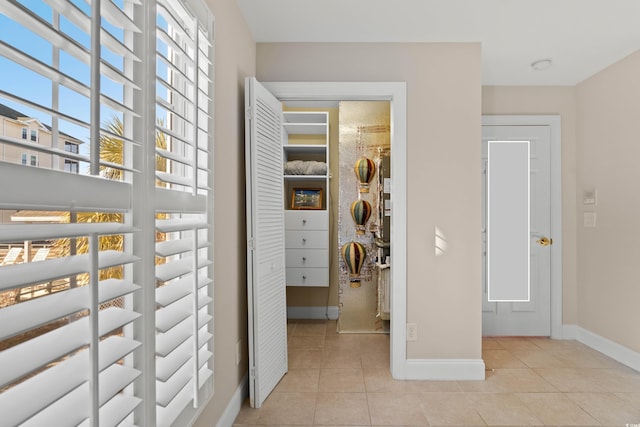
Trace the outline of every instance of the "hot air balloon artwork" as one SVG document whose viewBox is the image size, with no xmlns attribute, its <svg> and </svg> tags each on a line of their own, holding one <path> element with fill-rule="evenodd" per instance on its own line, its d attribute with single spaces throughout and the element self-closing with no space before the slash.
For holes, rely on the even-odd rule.
<svg viewBox="0 0 640 427">
<path fill-rule="evenodd" d="M 359 182 L 359 193 L 369 193 L 369 184 L 375 174 L 376 169 L 375 164 L 372 160 L 366 157 L 362 157 L 356 161 L 354 168 L 355 173 L 357 178 Z"/>
<path fill-rule="evenodd" d="M 360 282 L 360 271 L 366 257 L 366 251 L 364 246 L 357 242 L 349 242 L 342 246 L 341 253 L 344 261 L 349 271 L 349 278 L 350 282 Z"/>
<path fill-rule="evenodd" d="M 361 200 L 357 200 L 351 204 L 350 211 L 353 219 L 356 225 L 356 233 L 360 235 L 365 234 L 366 228 L 366 224 L 370 217 L 372 209 L 371 205 L 367 201 Z"/>
</svg>

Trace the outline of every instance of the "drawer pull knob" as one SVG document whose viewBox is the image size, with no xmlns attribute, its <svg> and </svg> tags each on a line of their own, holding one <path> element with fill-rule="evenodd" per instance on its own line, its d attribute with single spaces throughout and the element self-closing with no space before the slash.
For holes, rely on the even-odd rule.
<svg viewBox="0 0 640 427">
<path fill-rule="evenodd" d="M 307 276 L 305 275 L 303 275 L 302 278 L 304 280 L 306 280 Z"/>
<path fill-rule="evenodd" d="M 303 225 L 306 225 L 307 221 L 306 219 L 303 219 L 302 222 Z"/>
<path fill-rule="evenodd" d="M 302 238 L 303 245 L 305 242 L 306 244 L 307 239 L 306 238 Z"/>
<path fill-rule="evenodd" d="M 307 259 L 306 257 L 302 257 L 302 262 L 305 263 Z"/>
</svg>

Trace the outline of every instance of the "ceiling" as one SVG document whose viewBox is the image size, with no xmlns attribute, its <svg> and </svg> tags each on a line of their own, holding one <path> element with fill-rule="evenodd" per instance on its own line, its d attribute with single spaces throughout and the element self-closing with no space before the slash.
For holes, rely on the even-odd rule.
<svg viewBox="0 0 640 427">
<path fill-rule="evenodd" d="M 480 42 L 482 46 L 482 59 L 483 85 L 575 85 L 640 48 L 640 1 L 636 0 L 236 0 L 257 42 Z M 552 67 L 542 71 L 533 70 L 530 63 L 545 58 L 553 59 Z"/>
</svg>

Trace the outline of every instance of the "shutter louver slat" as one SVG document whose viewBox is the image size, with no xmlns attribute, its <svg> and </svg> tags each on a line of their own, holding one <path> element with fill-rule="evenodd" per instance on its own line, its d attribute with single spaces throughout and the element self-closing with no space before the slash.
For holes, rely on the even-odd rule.
<svg viewBox="0 0 640 427">
<path fill-rule="evenodd" d="M 21 424 L 21 427 L 49 427 L 54 425 L 59 426 L 71 426 L 79 424 L 89 416 L 89 403 L 90 389 L 88 384 L 84 383 L 82 386 L 78 387 L 64 396 L 53 404 L 41 411 L 25 422 Z"/>
<path fill-rule="evenodd" d="M 8 425 L 16 425 L 26 420 L 31 414 L 35 414 L 87 381 L 86 374 L 89 364 L 88 351 L 79 353 L 59 364 L 48 369 L 39 375 L 19 384 L 0 395 L 0 410 L 4 422 Z M 100 368 L 103 369 L 130 353 L 141 344 L 137 342 L 121 337 L 112 336 L 103 341 L 100 345 Z"/>
<path fill-rule="evenodd" d="M 193 257 L 186 257 L 178 260 L 174 260 L 170 262 L 163 264 L 158 265 L 156 269 L 156 276 L 157 280 L 164 282 L 171 280 L 189 273 L 192 271 Z"/>
<path fill-rule="evenodd" d="M 158 187 L 155 189 L 156 203 L 156 207 L 159 212 L 175 212 L 177 207 L 181 208 L 180 213 L 188 213 L 201 214 L 203 209 L 206 209 L 208 197 L 203 194 L 198 194 L 196 195 L 182 191 L 167 189 Z M 158 227 L 158 232 L 169 232 L 163 230 Z M 197 228 L 206 228 L 206 225 L 202 226 L 198 226 Z M 200 220 L 200 222 L 204 222 L 204 220 Z M 161 228 L 164 225 L 160 224 Z"/>
<path fill-rule="evenodd" d="M 61 0 L 43 0 L 47 3 L 54 9 L 60 11 L 66 18 L 80 29 L 87 34 L 91 34 L 91 21 L 89 17 L 72 3 Z M 107 31 L 102 28 L 100 36 L 102 44 L 118 55 L 125 58 L 140 61 L 140 59 L 129 49 Z M 114 26 L 122 28 L 122 24 L 126 24 L 132 22 L 123 13 L 119 13 L 119 21 L 111 22 Z M 111 13 L 114 7 L 110 0 L 101 4 L 104 5 L 112 4 L 112 7 L 103 7 L 102 13 Z M 108 19 L 113 17 L 113 13 L 104 16 Z M 137 30 L 134 24 L 133 31 Z"/>
<path fill-rule="evenodd" d="M 6 58 L 52 81 L 60 84 L 84 96 L 89 97 L 91 93 L 91 88 L 87 85 L 31 56 L 11 46 L 4 42 L 0 41 L 0 54 Z M 110 74 L 116 81 L 124 85 L 132 88 L 139 89 L 128 79 L 108 64 L 103 65 L 108 67 L 112 70 Z M 102 100 L 113 106 L 118 105 L 121 111 L 125 106 L 105 96 Z"/>
<path fill-rule="evenodd" d="M 20 97 L 0 89 L 0 96 L 6 99 L 17 103 L 32 109 L 51 116 L 57 118 L 62 119 L 83 128 L 89 128 L 90 124 L 77 118 L 63 113 L 49 108 L 33 102 L 24 98 Z M 0 6 L 2 3 L 0 1 Z"/>
<path fill-rule="evenodd" d="M 198 333 L 198 341 L 202 343 L 208 343 L 213 337 L 213 335 L 208 331 L 206 327 L 204 328 L 200 328 L 199 332 Z"/>
<path fill-rule="evenodd" d="M 187 75 L 180 69 L 175 66 L 165 55 L 160 52 L 157 52 L 157 57 L 163 64 L 169 70 L 174 73 L 174 79 L 185 85 L 187 88 L 182 92 L 191 92 L 193 89 L 194 83 L 191 78 Z"/>
<path fill-rule="evenodd" d="M 78 43 L 63 33 L 59 32 L 54 29 L 47 23 L 28 9 L 14 0 L 7 0 L 0 3 L 0 11 L 16 22 L 29 29 L 39 36 L 43 39 L 49 41 L 52 45 L 63 49 L 81 61 L 87 64 L 90 62 L 90 53 Z"/>
<path fill-rule="evenodd" d="M 192 276 L 188 275 L 183 278 L 175 280 L 163 286 L 156 289 L 156 302 L 159 306 L 164 307 L 191 293 L 193 286 L 193 281 Z M 198 288 L 200 289 L 214 282 L 206 276 L 203 276 L 198 278 Z"/>
<path fill-rule="evenodd" d="M 192 353 L 193 339 L 190 338 L 181 344 L 167 356 L 157 358 L 156 362 L 157 366 L 156 375 L 157 380 L 164 382 L 168 380 L 182 366 L 188 362 L 191 358 Z"/>
<path fill-rule="evenodd" d="M 166 127 L 161 125 L 156 125 L 157 129 L 164 134 L 169 136 L 174 139 L 183 143 L 188 146 L 192 146 L 193 142 L 187 137 L 167 128 Z M 188 163 L 191 164 L 191 161 Z"/>
<path fill-rule="evenodd" d="M 203 328 L 201 327 L 206 326 L 209 321 L 213 319 L 214 318 L 205 311 L 205 312 L 200 311 L 198 317 L 198 328 Z"/>
<path fill-rule="evenodd" d="M 8 338 L 51 321 L 51 319 L 58 319 L 86 309 L 89 296 L 89 287 L 85 286 L 56 293 L 44 298 L 39 298 L 7 307 L 0 311 L 0 340 Z M 99 302 L 102 303 L 132 293 L 141 287 L 119 279 L 107 279 L 99 283 Z"/>
<path fill-rule="evenodd" d="M 165 43 L 171 50 L 172 54 L 179 55 L 184 62 L 191 67 L 194 64 L 189 60 L 189 56 L 187 52 L 180 46 L 178 44 L 167 32 L 160 28 L 159 28 L 157 33 L 158 39 Z"/>
<path fill-rule="evenodd" d="M 0 370 L 0 387 L 4 386 L 76 350 L 89 344 L 89 319 L 85 317 L 74 322 L 0 352 L 0 366 L 11 366 L 10 370 Z M 117 308 L 111 307 L 99 312 L 99 335 L 103 336 L 131 322 L 140 316 L 138 313 Z"/>
<path fill-rule="evenodd" d="M 192 377 L 192 368 L 189 364 L 185 364 L 165 382 L 157 381 L 157 404 L 161 406 L 166 407 L 175 397 L 183 387 L 185 387 L 190 381 Z"/>
<path fill-rule="evenodd" d="M 157 148 L 156 153 L 160 156 L 166 159 L 175 161 L 185 165 L 190 166 L 192 161 L 188 158 L 168 151 Z"/>
<path fill-rule="evenodd" d="M 38 413 L 23 424 L 26 427 L 47 427 L 56 426 L 77 425 L 83 422 L 89 415 L 89 398 L 90 392 L 89 383 L 85 383 Z M 99 394 L 101 406 L 110 400 L 121 390 L 132 382 L 140 375 L 139 371 L 116 364 L 115 363 L 100 373 Z M 135 398 L 130 402 L 132 403 L 139 399 Z M 128 413 L 122 417 L 128 416 Z M 134 409 L 135 405 L 131 408 Z"/>
<path fill-rule="evenodd" d="M 88 175 L 79 175 L 56 170 L 28 167 L 19 164 L 0 162 L 0 182 L 20 182 L 20 186 L 3 186 L 3 197 L 0 201 L 0 208 L 9 209 L 55 210 L 66 211 L 72 209 L 77 212 L 117 212 L 128 211 L 131 207 L 131 184 L 110 180 Z M 39 200 L 33 200 L 35 194 Z"/>
<path fill-rule="evenodd" d="M 66 74 L 59 71 L 54 68 L 23 52 L 10 46 L 4 42 L 0 41 L 0 54 L 15 63 L 43 76 L 52 81 L 60 84 L 85 96 L 90 96 L 90 89 L 88 85 L 82 83 Z"/>
<path fill-rule="evenodd" d="M 199 356 L 200 364 L 199 368 L 202 368 L 208 363 L 209 359 L 213 357 L 213 353 L 212 353 L 208 350 L 206 346 L 204 346 L 199 349 Z"/>
<path fill-rule="evenodd" d="M 189 256 L 177 260 L 173 260 L 164 264 L 158 265 L 156 271 L 156 277 L 158 281 L 166 282 L 189 273 L 192 272 L 193 261 L 193 257 Z M 206 258 L 198 258 L 197 261 L 198 268 L 203 268 L 212 264 L 212 261 Z"/>
<path fill-rule="evenodd" d="M 108 402 L 103 405 L 100 409 L 100 426 L 136 427 L 131 424 L 122 422 L 143 400 L 134 396 L 116 395 Z M 90 427 L 91 424 L 89 419 L 85 419 L 85 421 L 80 424 L 79 427 Z"/>
<path fill-rule="evenodd" d="M 160 333 L 157 335 L 156 354 L 161 357 L 165 357 L 190 337 L 194 336 L 193 331 L 192 319 L 188 318 L 165 333 Z M 198 342 L 204 343 L 209 341 L 213 336 L 207 331 L 206 325 L 211 320 L 211 316 L 207 314 L 199 314 L 198 321 L 198 326 L 199 330 L 198 335 Z"/>
<path fill-rule="evenodd" d="M 191 103 L 192 101 L 187 95 L 174 90 L 174 86 L 165 79 L 157 74 L 156 79 L 163 87 L 166 92 L 171 93 L 171 108 L 176 110 L 178 105 Z M 162 99 L 166 102 L 170 102 L 163 97 L 157 96 L 156 98 Z M 186 113 L 182 113 L 183 115 Z"/>
<path fill-rule="evenodd" d="M 129 16 L 120 9 L 111 1 L 101 2 L 102 9 L 101 14 L 108 22 L 117 27 L 119 27 L 125 30 L 137 33 L 141 33 L 141 29 L 133 22 Z M 136 4 L 141 4 L 139 1 L 135 1 Z M 133 0 L 129 0 L 130 2 L 134 2 Z"/>
<path fill-rule="evenodd" d="M 117 364 L 113 364 L 100 373 L 100 390 L 99 397 L 101 406 L 110 400 L 131 383 L 142 373 L 135 369 Z"/>
<path fill-rule="evenodd" d="M 207 222 L 200 219 L 182 219 L 178 218 L 176 219 L 160 220 L 156 220 L 156 227 L 159 232 L 166 233 L 180 231 L 184 231 L 194 229 L 202 229 L 208 226 Z"/>
<path fill-rule="evenodd" d="M 172 240 L 156 243 L 156 256 L 167 257 L 181 253 L 191 251 L 193 248 L 193 239 L 182 239 L 178 240 Z"/>
<path fill-rule="evenodd" d="M 188 295 L 192 292 L 192 287 L 193 279 L 190 275 L 183 278 L 176 280 L 156 289 L 156 302 L 159 306 L 164 307 Z"/>
<path fill-rule="evenodd" d="M 82 273 L 89 271 L 90 259 L 88 254 L 80 255 L 42 261 L 35 265 L 31 263 L 16 264 L 0 268 L 0 291 L 26 286 L 30 284 L 46 282 Z M 102 269 L 135 262 L 140 259 L 129 254 L 113 250 L 108 250 L 99 252 L 99 268 Z"/>
<path fill-rule="evenodd" d="M 176 396 L 167 406 L 157 405 L 157 415 L 158 427 L 170 427 L 175 419 L 179 416 L 180 412 L 192 401 L 193 397 L 189 386 L 193 383 L 191 380 L 187 385 L 180 390 Z"/>
<path fill-rule="evenodd" d="M 161 172 L 156 172 L 156 177 L 162 181 L 167 182 L 172 184 L 181 185 L 187 187 L 192 187 L 194 182 L 192 178 L 183 177 L 173 174 Z"/>
<path fill-rule="evenodd" d="M 119 223 L 106 223 L 97 223 L 49 224 L 28 224 L 0 225 L 0 242 L 12 242 L 26 240 L 51 240 L 61 238 L 68 238 L 85 236 L 92 232 L 101 235 L 109 235 L 129 233 L 135 231 L 132 227 Z"/>
<path fill-rule="evenodd" d="M 156 338 L 156 354 L 161 357 L 166 357 L 180 345 L 192 336 L 193 336 L 191 319 L 187 319 L 165 333 L 158 334 Z"/>
<path fill-rule="evenodd" d="M 189 121 L 189 119 L 184 115 L 178 112 L 174 105 L 163 99 L 159 97 L 156 98 L 156 103 L 164 108 L 180 119 L 184 121 Z M 175 102 L 175 100 L 172 101 Z"/>
<path fill-rule="evenodd" d="M 156 330 L 163 333 L 174 327 L 184 320 L 192 316 L 193 297 L 189 296 L 171 304 L 165 308 L 162 308 L 156 311 Z"/>
<path fill-rule="evenodd" d="M 211 297 L 207 296 L 200 296 L 198 300 L 198 309 L 202 309 L 214 300 Z"/>
</svg>

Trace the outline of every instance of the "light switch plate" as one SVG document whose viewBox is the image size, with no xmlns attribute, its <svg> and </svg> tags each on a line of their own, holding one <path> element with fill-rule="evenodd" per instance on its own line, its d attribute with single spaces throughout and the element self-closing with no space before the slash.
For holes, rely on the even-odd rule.
<svg viewBox="0 0 640 427">
<path fill-rule="evenodd" d="M 583 205 L 586 206 L 593 206 L 597 205 L 597 193 L 596 189 L 590 189 L 588 190 L 584 190 L 583 193 Z"/>
<path fill-rule="evenodd" d="M 583 226 L 586 228 L 595 228 L 596 226 L 596 212 L 584 212 L 583 215 Z"/>
</svg>

